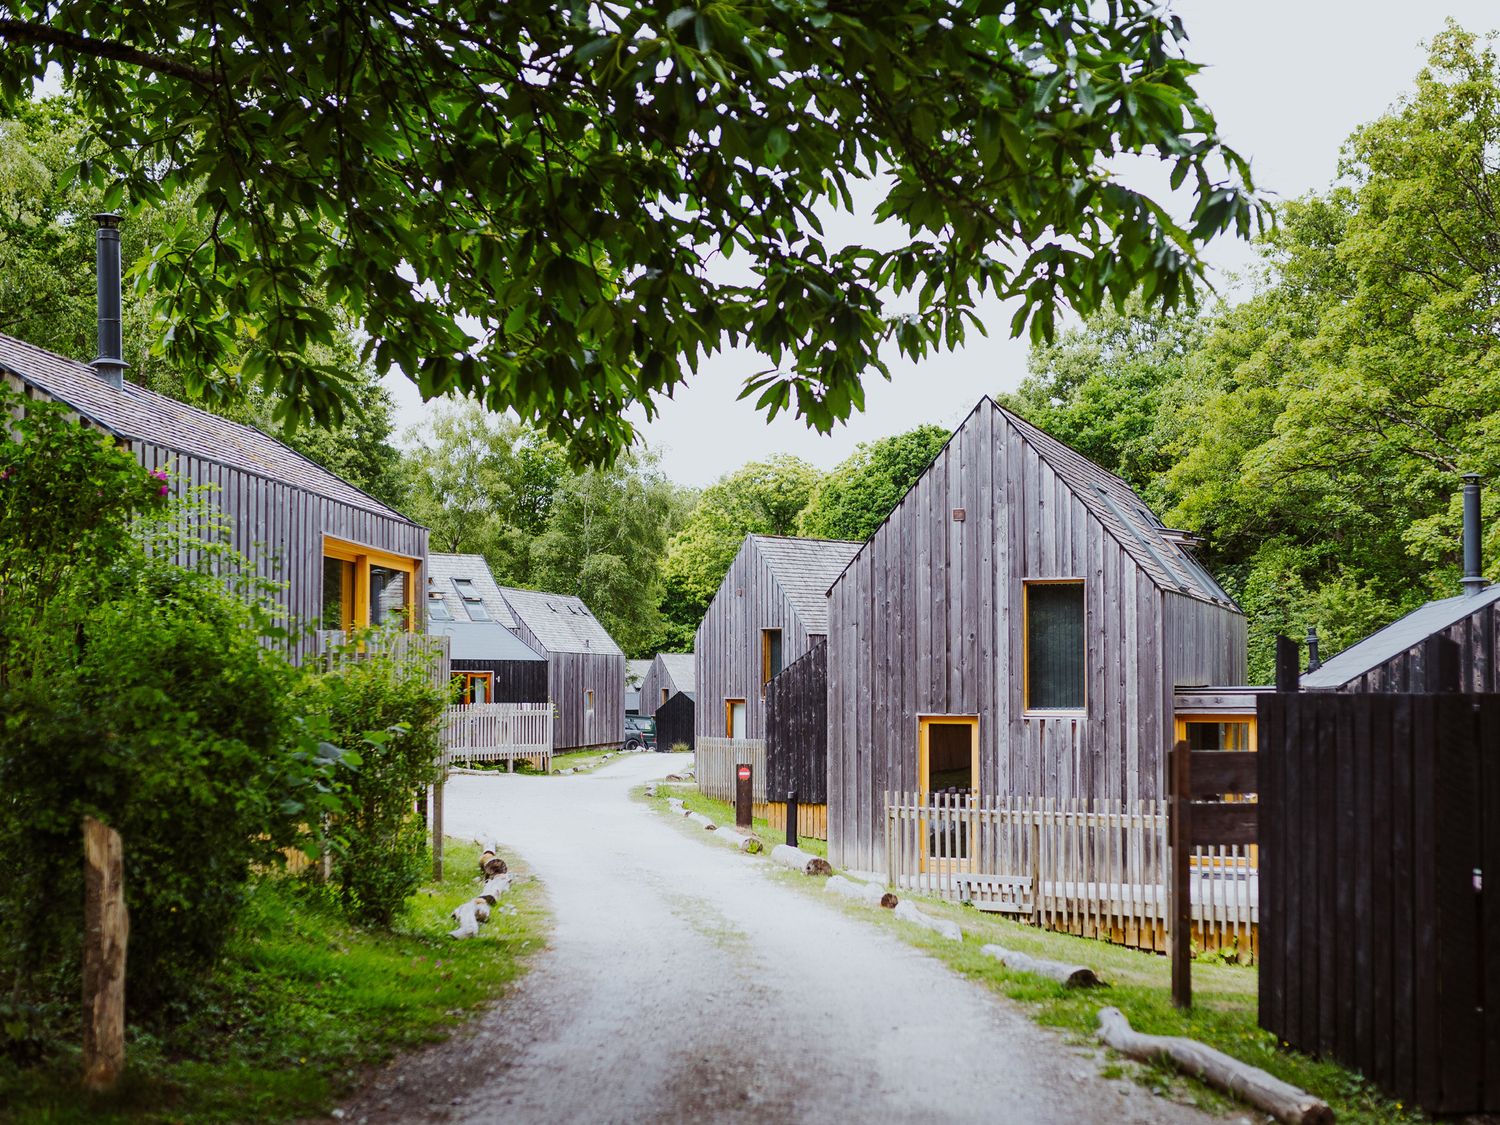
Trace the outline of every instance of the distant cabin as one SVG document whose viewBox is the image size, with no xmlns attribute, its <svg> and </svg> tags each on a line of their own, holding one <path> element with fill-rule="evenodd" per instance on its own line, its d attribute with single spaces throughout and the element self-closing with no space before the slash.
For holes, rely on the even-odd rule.
<svg viewBox="0 0 1500 1125">
<path fill-rule="evenodd" d="M 764 701 L 766 683 L 829 633 L 827 589 L 860 549 L 860 544 L 842 541 L 748 535 L 739 550 L 697 630 L 694 655 L 697 690 L 696 735 L 700 738 L 764 739 L 765 728 Z"/>
<path fill-rule="evenodd" d="M 660 750 L 666 751 L 678 745 L 695 748 L 696 696 L 695 657 L 689 653 L 659 653 L 651 663 L 641 685 L 642 714 L 652 714 L 657 724 L 657 743 Z"/>
<path fill-rule="evenodd" d="M 417 593 L 425 584 L 428 549 L 428 530 L 265 433 L 127 382 L 112 382 L 108 372 L 0 334 L 0 374 L 11 387 L 31 397 L 64 403 L 85 423 L 120 440 L 146 471 L 166 469 L 178 494 L 203 485 L 213 486 L 211 501 L 229 520 L 229 545 L 252 561 L 259 575 L 287 585 L 278 596 L 292 619 L 302 626 L 289 643 L 292 656 L 299 659 L 315 649 L 314 631 L 391 624 L 421 630 L 423 605 Z"/>
<path fill-rule="evenodd" d="M 827 624 L 828 833 L 832 863 L 863 870 L 883 869 L 886 791 L 1134 800 L 1164 796 L 1165 753 L 1174 731 L 1174 691 L 1178 686 L 1244 683 L 1247 635 L 1242 612 L 1190 553 L 1187 537 L 1167 529 L 1125 482 L 987 398 L 975 408 L 896 508 L 830 585 Z"/>
<path fill-rule="evenodd" d="M 529 648 L 514 632 L 518 624 L 495 581 L 486 560 L 477 554 L 430 554 L 425 599 L 427 633 L 450 638 L 450 666 L 453 677 L 460 681 L 460 703 L 547 703 L 549 699 L 547 658 Z"/>
<path fill-rule="evenodd" d="M 529 648 L 545 657 L 548 663 L 549 693 L 555 708 L 554 749 L 558 751 L 607 746 L 620 747 L 624 739 L 625 655 L 620 647 L 579 597 L 502 587 L 500 591 L 516 620 L 515 633 Z"/>
<path fill-rule="evenodd" d="M 627 660 L 625 667 L 625 710 L 627 715 L 651 715 L 651 707 L 642 707 L 642 697 L 641 686 L 651 667 L 652 660 Z"/>
</svg>

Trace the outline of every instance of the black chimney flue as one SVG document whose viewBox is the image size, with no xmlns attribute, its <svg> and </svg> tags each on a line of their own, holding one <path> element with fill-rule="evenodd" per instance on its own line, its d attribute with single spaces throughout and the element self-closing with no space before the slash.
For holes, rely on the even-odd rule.
<svg viewBox="0 0 1500 1125">
<path fill-rule="evenodd" d="M 96 239 L 96 286 L 98 354 L 92 365 L 97 374 L 108 384 L 118 390 L 123 389 L 125 364 L 123 357 L 121 314 L 122 296 L 121 283 L 120 216 L 112 213 L 102 213 L 93 216 L 98 227 Z"/>
<path fill-rule="evenodd" d="M 1319 639 L 1315 627 L 1310 625 L 1305 638 L 1308 652 L 1307 670 L 1309 673 L 1317 671 L 1322 665 L 1319 654 Z"/>
<path fill-rule="evenodd" d="M 1480 475 L 1471 473 L 1463 475 L 1463 542 L 1464 574 L 1462 585 L 1466 594 L 1478 594 L 1488 585 L 1482 575 L 1480 487 Z"/>
</svg>

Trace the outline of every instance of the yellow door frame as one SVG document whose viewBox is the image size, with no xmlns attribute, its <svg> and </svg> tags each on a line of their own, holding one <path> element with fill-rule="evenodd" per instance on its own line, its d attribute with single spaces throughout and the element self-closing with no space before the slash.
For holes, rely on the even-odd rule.
<svg viewBox="0 0 1500 1125">
<path fill-rule="evenodd" d="M 748 712 L 747 701 L 742 698 L 725 698 L 725 717 L 726 737 L 732 739 L 738 737 L 734 731 L 733 716 L 733 706 L 738 704 L 745 708 L 746 719 L 748 723 Z"/>
<path fill-rule="evenodd" d="M 1257 713 L 1237 711 L 1220 713 L 1209 712 L 1174 715 L 1174 744 L 1187 742 L 1187 728 L 1189 724 L 1247 723 L 1248 752 L 1258 752 L 1258 732 Z M 1247 852 L 1249 868 L 1258 869 L 1258 845 L 1250 845 Z M 1191 857 L 1192 866 L 1198 866 L 1200 862 L 1212 867 L 1220 867 L 1220 861 L 1206 857 Z M 1227 795 L 1226 799 L 1232 801 L 1239 799 L 1238 795 Z"/>
<path fill-rule="evenodd" d="M 977 796 L 979 789 L 980 768 L 979 751 L 979 717 L 975 715 L 918 715 L 918 791 L 920 804 L 925 806 L 929 797 L 930 732 L 933 725 L 967 726 L 970 732 L 972 792 Z M 969 859 L 943 859 L 929 856 L 927 827 L 923 818 L 919 817 L 918 828 L 921 845 L 919 852 L 919 870 L 963 870 L 972 864 L 977 854 L 977 821 L 970 824 Z"/>
</svg>

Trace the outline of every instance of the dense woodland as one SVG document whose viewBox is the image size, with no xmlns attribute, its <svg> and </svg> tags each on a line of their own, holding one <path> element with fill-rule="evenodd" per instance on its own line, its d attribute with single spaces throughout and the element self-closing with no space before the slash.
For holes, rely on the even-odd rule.
<svg viewBox="0 0 1500 1125">
<path fill-rule="evenodd" d="M 1251 617 L 1251 676 L 1268 677 L 1273 634 L 1317 627 L 1330 653 L 1424 600 L 1456 591 L 1459 473 L 1500 471 L 1500 378 L 1495 355 L 1500 246 L 1496 191 L 1500 145 L 1500 76 L 1490 43 L 1452 27 L 1432 43 L 1430 62 L 1404 101 L 1351 135 L 1330 189 L 1279 205 L 1254 274 L 1216 305 L 1166 313 L 1137 302 L 1103 313 L 1033 349 L 1028 376 L 1005 403 L 1133 483 L 1168 523 L 1200 535 L 1204 557 Z M 828 474 L 788 455 L 746 465 L 698 493 L 668 481 L 649 452 L 627 452 L 606 468 L 581 468 L 569 451 L 533 427 L 468 404 L 444 406 L 397 451 L 389 402 L 348 328 L 316 360 L 341 367 L 360 396 L 339 430 L 302 427 L 283 435 L 295 446 L 432 527 L 434 550 L 484 553 L 501 582 L 583 595 L 632 656 L 689 647 L 700 617 L 746 532 L 862 539 L 877 525 L 947 437 L 930 425 L 865 446 Z M 74 220 L 99 207 L 99 193 L 69 176 L 69 152 L 80 123 L 65 101 L 36 102 L 0 130 L 0 330 L 85 358 L 93 333 L 91 226 Z M 165 360 L 149 351 L 150 284 L 140 286 L 126 309 L 132 378 L 170 393 L 183 391 Z M 127 255 L 157 235 L 152 223 L 178 228 L 198 222 L 192 209 L 168 196 L 150 219 L 126 227 Z M 253 388 L 206 405 L 273 428 L 274 399 Z"/>
</svg>

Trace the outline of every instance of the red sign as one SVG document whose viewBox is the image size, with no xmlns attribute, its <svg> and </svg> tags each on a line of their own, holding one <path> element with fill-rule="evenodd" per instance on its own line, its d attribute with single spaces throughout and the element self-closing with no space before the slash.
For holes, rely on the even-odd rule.
<svg viewBox="0 0 1500 1125">
<path fill-rule="evenodd" d="M 737 770 L 737 776 L 739 780 L 746 781 L 750 779 L 751 775 L 751 768 L 747 765 L 740 765 Z"/>
</svg>

